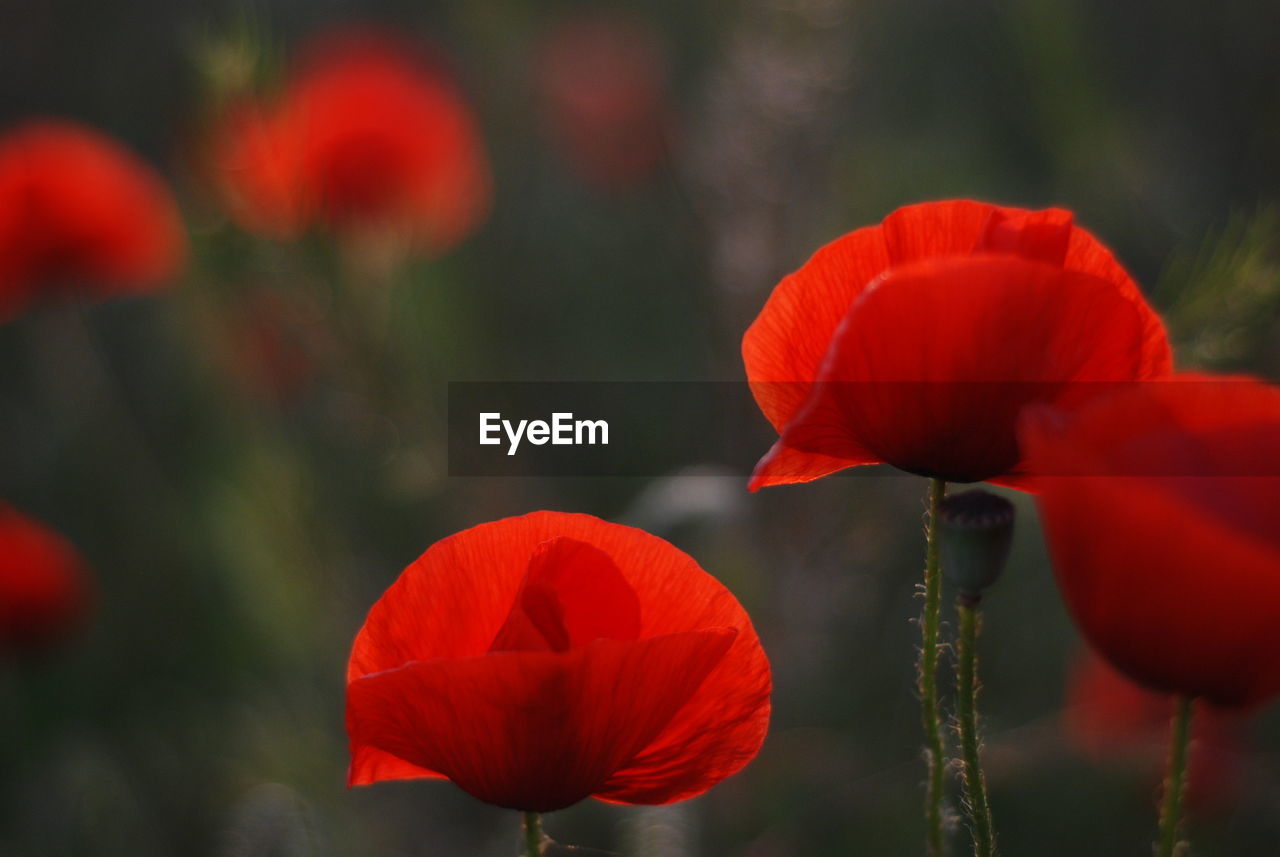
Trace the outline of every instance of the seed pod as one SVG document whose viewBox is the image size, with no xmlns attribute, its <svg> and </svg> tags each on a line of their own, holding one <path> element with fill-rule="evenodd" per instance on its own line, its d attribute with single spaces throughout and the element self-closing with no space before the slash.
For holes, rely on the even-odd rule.
<svg viewBox="0 0 1280 857">
<path fill-rule="evenodd" d="M 1015 507 L 1005 498 L 981 489 L 976 489 L 945 497 L 941 504 L 938 517 L 941 562 L 944 575 L 959 587 L 963 596 L 978 596 L 999 577 L 1006 563 L 1010 549 L 1015 518 Z"/>
</svg>

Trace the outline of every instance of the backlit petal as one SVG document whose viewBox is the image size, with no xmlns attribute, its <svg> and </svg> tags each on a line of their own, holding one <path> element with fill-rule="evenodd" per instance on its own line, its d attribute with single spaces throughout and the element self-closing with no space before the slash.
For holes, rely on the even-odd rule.
<svg viewBox="0 0 1280 857">
<path fill-rule="evenodd" d="M 1090 385 L 1133 378 L 1141 369 L 1141 315 L 1112 285 L 1089 276 L 1010 256 L 976 256 L 964 259 L 921 263 L 892 270 L 854 304 L 835 336 L 810 401 L 783 433 L 782 444 L 802 451 L 846 458 L 860 448 L 904 470 L 956 481 L 982 480 L 1009 472 L 1021 463 L 1015 427 L 1021 409 L 1033 402 L 1070 400 L 1092 392 Z"/>
<path fill-rule="evenodd" d="M 598 785 L 607 799 L 640 802 L 663 802 L 697 794 L 742 767 L 759 750 L 769 719 L 770 668 L 748 616 L 732 594 L 687 555 L 653 535 L 584 515 L 541 512 L 474 527 L 435 544 L 409 568 L 373 608 L 355 643 L 349 670 L 349 691 L 362 684 L 361 677 L 390 675 L 415 662 L 474 661 L 510 670 L 500 656 L 574 657 L 605 642 L 596 635 L 636 633 L 641 641 L 709 630 L 728 635 L 727 650 L 642 745 L 629 746 Z M 569 625 L 575 645 L 591 636 L 598 641 L 566 652 L 487 652 L 508 620 L 528 571 L 562 554 L 568 560 L 559 604 L 568 605 L 564 615 L 581 614 Z M 352 724 L 352 785 L 441 771 L 437 757 L 368 736 L 395 730 L 394 722 L 379 714 L 381 726 Z M 632 625 L 624 591 L 608 582 L 617 606 L 605 623 L 587 615 L 585 595 L 593 585 L 584 580 L 592 568 L 599 568 L 597 550 L 609 558 L 639 603 L 639 626 Z M 576 790 L 585 777 L 576 772 L 572 789 L 551 784 L 558 793 Z M 400 719 L 406 731 L 425 721 Z M 549 565 L 541 575 L 559 577 Z M 484 786 L 486 795 L 498 788 L 491 782 Z M 378 711 L 400 710 L 379 703 Z M 452 670 L 439 665 L 420 670 Z"/>
<path fill-rule="evenodd" d="M 747 376 L 759 406 L 776 430 L 781 431 L 803 404 L 827 350 L 830 339 L 856 297 L 887 267 L 889 260 L 879 226 L 856 230 L 819 249 L 801 269 L 781 280 L 755 321 L 745 333 L 742 347 Z"/>
<path fill-rule="evenodd" d="M 529 563 L 525 581 L 509 616 L 491 647 L 491 651 L 545 650 L 562 651 L 583 646 L 597 639 L 635 639 L 639 635 L 641 608 L 639 599 L 608 554 L 589 544 L 573 539 L 560 537 L 539 545 Z"/>
<path fill-rule="evenodd" d="M 633 641 L 602 640 L 569 652 L 498 652 L 473 658 L 421 661 L 352 682 L 348 693 L 348 727 L 353 746 L 368 744 L 421 767 L 441 772 L 474 796 L 492 804 L 525 811 L 550 811 L 572 805 L 598 789 L 616 768 L 643 748 L 665 727 L 724 656 L 737 634 L 733 629 L 708 629 Z"/>
</svg>

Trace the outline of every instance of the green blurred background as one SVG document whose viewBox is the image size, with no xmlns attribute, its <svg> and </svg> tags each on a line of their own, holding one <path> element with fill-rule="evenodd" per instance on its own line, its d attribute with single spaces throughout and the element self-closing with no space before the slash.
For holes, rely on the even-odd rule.
<svg viewBox="0 0 1280 857">
<path fill-rule="evenodd" d="M 155 298 L 34 311 L 0 329 L 0 492 L 72 538 L 95 570 L 98 606 L 94 622 L 59 651 L 0 672 L 0 854 L 15 857 L 196 855 L 281 857 L 508 856 L 516 850 L 516 819 L 438 782 L 344 790 L 343 671 L 350 642 L 376 596 L 429 544 L 467 525 L 538 508 L 577 510 L 647 527 L 695 554 L 751 611 L 775 666 L 774 726 L 760 758 L 745 771 L 689 805 L 652 811 L 585 803 L 546 820 L 556 840 L 623 855 L 695 857 L 920 854 L 922 777 L 913 670 L 924 480 L 908 477 L 837 478 L 748 496 L 742 476 L 689 473 L 643 478 L 448 478 L 443 450 L 444 387 L 449 380 L 738 380 L 738 339 L 774 284 L 822 243 L 908 202 L 962 195 L 1032 207 L 1063 204 L 1114 249 L 1168 319 L 1181 367 L 1280 374 L 1280 5 L 1269 0 L 1197 2 L 831 0 L 656 2 L 601 6 L 567 2 L 264 2 L 254 5 L 144 0 L 97 4 L 0 0 L 0 126 L 33 114 L 73 116 L 122 137 L 172 178 L 187 214 L 195 253 L 185 281 Z M 496 175 L 493 212 L 481 230 L 443 259 L 413 261 L 392 276 L 354 263 L 321 236 L 291 246 L 247 237 L 224 222 L 191 164 L 222 52 L 251 42 L 276 58 L 313 31 L 354 22 L 389 24 L 442 52 L 479 113 Z M 1063 733 L 1064 676 L 1080 645 L 1057 597 L 1031 505 L 1017 496 L 1021 519 L 1011 570 L 989 600 L 982 650 L 989 783 L 1005 854 L 1038 856 L 1147 854 L 1157 793 L 1151 772 L 1089 762 Z M 555 140 L 530 64 L 559 24 L 603 9 L 647 30 L 663 101 L 650 120 L 663 145 L 643 175 L 602 187 Z M 1264 711 L 1241 724 L 1236 793 L 1194 822 L 1196 855 L 1280 854 L 1280 719 Z"/>
</svg>

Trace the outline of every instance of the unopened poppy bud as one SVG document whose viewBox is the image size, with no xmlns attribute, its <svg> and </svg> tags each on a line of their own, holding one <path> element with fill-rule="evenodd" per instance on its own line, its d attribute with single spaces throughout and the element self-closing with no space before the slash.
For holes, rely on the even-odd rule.
<svg viewBox="0 0 1280 857">
<path fill-rule="evenodd" d="M 946 577 L 960 587 L 962 596 L 974 598 L 998 579 L 1006 563 L 1010 549 L 1015 516 L 1014 506 L 1004 498 L 981 489 L 975 489 L 946 497 L 941 503 L 938 520 L 942 567 Z"/>
</svg>

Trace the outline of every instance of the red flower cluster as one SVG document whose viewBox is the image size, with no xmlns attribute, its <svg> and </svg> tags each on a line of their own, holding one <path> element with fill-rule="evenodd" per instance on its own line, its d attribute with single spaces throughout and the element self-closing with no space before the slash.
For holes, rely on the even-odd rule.
<svg viewBox="0 0 1280 857">
<path fill-rule="evenodd" d="M 1171 372 L 1171 357 L 1162 323 L 1109 251 L 1062 210 L 1029 211 L 968 201 L 917 204 L 897 210 L 878 225 L 857 230 L 820 249 L 803 267 L 780 282 L 743 339 L 743 357 L 756 401 L 782 437 L 757 466 L 750 488 L 812 480 L 849 466 L 887 462 L 903 470 L 953 481 L 978 481 L 1021 474 L 1023 461 L 1016 434 L 1018 416 L 1029 403 L 1071 404 L 1089 392 L 1090 383 L 1157 378 Z"/>
<path fill-rule="evenodd" d="M 472 231 L 487 212 L 491 193 L 489 169 L 473 114 L 448 78 L 388 35 L 366 33 L 324 38 L 312 45 L 287 81 L 278 101 L 242 103 L 228 113 L 214 145 L 216 179 L 233 216 L 245 229 L 283 238 L 295 237 L 318 222 L 339 230 L 367 228 L 392 229 L 409 235 L 425 252 L 442 253 Z"/>
<path fill-rule="evenodd" d="M 40 523 L 25 516 L 6 503 L 0 500 L 0 652 L 25 652 L 42 649 L 56 643 L 77 627 L 85 618 L 90 603 L 85 565 L 75 548 L 63 537 Z"/>
<path fill-rule="evenodd" d="M 118 143 L 89 128 L 61 120 L 31 120 L 0 135 L 0 322 L 15 316 L 37 299 L 63 293 L 98 299 L 159 289 L 178 273 L 186 257 L 186 239 L 174 201 L 157 173 Z"/>
<path fill-rule="evenodd" d="M 1035 469 L 1055 476 L 1036 479 L 1035 488 L 1058 583 L 1071 614 L 1092 646 L 1125 674 L 1154 690 L 1198 697 L 1222 705 L 1258 703 L 1280 693 L 1280 477 L 1280 389 L 1249 379 L 1180 375 L 1164 383 L 1125 385 L 1095 399 L 1072 414 L 1030 414 L 1023 436 Z"/>
<path fill-rule="evenodd" d="M 353 786 L 396 778 L 443 777 L 490 804 L 527 811 L 552 811 L 591 797 L 625 803 L 663 804 L 697 795 L 743 767 L 759 751 L 769 718 L 770 670 L 751 622 L 732 594 L 681 551 L 650 534 L 583 515 L 542 512 L 478 526 L 442 540 L 426 551 L 375 604 L 356 639 L 348 668 L 347 721 L 352 757 L 349 780 Z"/>
</svg>

